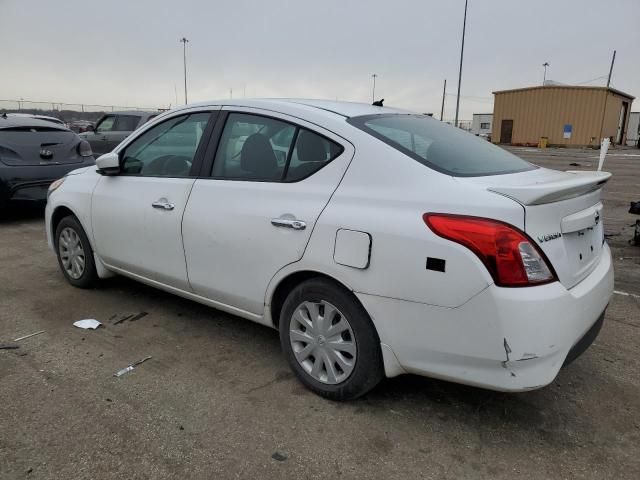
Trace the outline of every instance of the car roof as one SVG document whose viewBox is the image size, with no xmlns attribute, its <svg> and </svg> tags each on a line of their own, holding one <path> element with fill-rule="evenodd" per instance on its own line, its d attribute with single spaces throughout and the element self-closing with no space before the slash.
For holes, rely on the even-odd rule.
<svg viewBox="0 0 640 480">
<path fill-rule="evenodd" d="M 266 99 L 240 99 L 236 100 L 230 99 L 204 102 L 200 102 L 196 104 L 191 104 L 180 107 L 176 110 L 201 106 L 233 106 L 262 108 L 269 109 L 283 113 L 292 113 L 292 111 L 299 111 L 301 107 L 307 107 L 304 109 L 312 109 L 317 113 L 323 113 L 327 116 L 335 117 L 336 115 L 346 118 L 358 116 L 377 114 L 384 114 L 415 113 L 406 110 L 388 107 L 380 107 L 365 103 L 311 99 L 274 98 Z"/>
<path fill-rule="evenodd" d="M 163 112 L 158 111 L 153 111 L 133 110 L 127 110 L 123 111 L 110 111 L 104 112 L 104 115 L 139 115 L 144 116 L 157 115 Z"/>
<path fill-rule="evenodd" d="M 7 113 L 8 116 L 14 116 L 39 119 L 46 120 L 51 122 L 52 121 L 56 123 L 64 123 L 62 120 L 56 117 L 45 115 L 38 114 L 22 113 L 17 113 L 13 112 L 15 113 Z"/>
<path fill-rule="evenodd" d="M 68 130 L 64 125 L 52 122 L 48 120 L 44 120 L 29 116 L 6 114 L 0 114 L 0 129 L 19 127 L 42 127 L 55 128 L 64 131 Z"/>
</svg>

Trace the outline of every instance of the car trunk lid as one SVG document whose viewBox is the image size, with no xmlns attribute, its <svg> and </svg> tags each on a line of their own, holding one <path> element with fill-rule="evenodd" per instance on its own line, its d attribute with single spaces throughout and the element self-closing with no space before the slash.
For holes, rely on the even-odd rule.
<svg viewBox="0 0 640 480">
<path fill-rule="evenodd" d="M 75 133 L 66 129 L 56 127 L 30 126 L 20 126 L 0 129 L 0 162 L 10 166 L 24 166 L 53 165 L 80 163 L 84 160 L 79 154 L 77 150 L 79 139 Z"/>
<path fill-rule="evenodd" d="M 513 174 L 459 179 L 460 181 L 481 186 L 492 192 L 512 199 L 523 206 L 525 217 L 525 231 L 536 243 L 548 258 L 560 281 L 567 288 L 571 288 L 581 281 L 596 267 L 602 251 L 604 242 L 604 230 L 602 220 L 601 188 L 612 175 L 606 172 L 580 172 L 574 171 L 562 172 L 540 168 L 532 171 Z"/>
</svg>

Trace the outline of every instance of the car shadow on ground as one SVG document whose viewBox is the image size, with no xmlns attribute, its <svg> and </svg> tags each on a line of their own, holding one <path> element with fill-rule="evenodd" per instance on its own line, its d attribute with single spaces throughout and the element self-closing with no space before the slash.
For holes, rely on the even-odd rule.
<svg viewBox="0 0 640 480">
<path fill-rule="evenodd" d="M 36 204 L 10 204 L 0 211 L 0 226 L 5 225 L 9 225 L 13 223 L 19 223 L 24 221 L 40 219 L 44 220 L 45 203 L 38 203 Z"/>
<path fill-rule="evenodd" d="M 504 393 L 408 374 L 384 380 L 373 390 L 358 400 L 344 403 L 327 401 L 326 408 L 351 409 L 358 414 L 362 409 L 389 413 L 398 411 L 398 415 L 433 415 L 442 422 L 455 421 L 466 424 L 470 420 L 481 420 L 481 425 L 502 429 L 507 423 L 525 429 L 538 431 L 543 437 L 553 432 L 556 441 L 565 434 L 561 432 L 562 423 L 548 423 L 551 418 L 557 418 L 557 412 L 573 408 L 571 395 L 551 386 L 540 390 L 522 393 Z M 282 376 L 281 352 L 278 335 L 275 330 L 125 278 L 118 276 L 103 282 L 101 289 L 135 296 L 141 305 L 162 305 L 163 312 L 176 315 L 175 320 L 179 325 L 164 325 L 173 335 L 198 330 L 210 338 L 233 338 L 250 344 L 273 362 L 273 378 Z M 292 384 L 276 388 L 297 388 L 295 378 L 291 375 L 289 379 Z M 244 365 L 236 365 L 239 370 Z"/>
</svg>

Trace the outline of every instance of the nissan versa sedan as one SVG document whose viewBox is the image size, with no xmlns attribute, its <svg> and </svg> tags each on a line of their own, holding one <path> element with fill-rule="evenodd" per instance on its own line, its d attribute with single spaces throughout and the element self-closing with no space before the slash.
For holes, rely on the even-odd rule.
<svg viewBox="0 0 640 480">
<path fill-rule="evenodd" d="M 0 213 L 8 207 L 11 201 L 32 202 L 45 202 L 49 185 L 69 172 L 80 167 L 94 164 L 94 158 L 90 145 L 64 126 L 45 119 L 39 119 L 32 116 L 21 116 L 3 113 L 0 117 Z"/>
<path fill-rule="evenodd" d="M 603 172 L 561 172 L 537 167 L 484 140 L 424 115 L 364 104 L 307 100 L 232 100 L 191 105 L 159 115 L 97 161 L 97 166 L 75 170 L 51 186 L 46 212 L 46 232 L 65 278 L 74 286 L 86 288 L 116 273 L 277 329 L 285 357 L 301 382 L 314 392 L 334 400 L 354 399 L 375 387 L 382 378 L 411 373 L 502 391 L 527 391 L 550 384 L 562 366 L 581 354 L 599 333 L 613 287 L 612 256 L 603 236 L 601 189 L 611 174 Z"/>
</svg>

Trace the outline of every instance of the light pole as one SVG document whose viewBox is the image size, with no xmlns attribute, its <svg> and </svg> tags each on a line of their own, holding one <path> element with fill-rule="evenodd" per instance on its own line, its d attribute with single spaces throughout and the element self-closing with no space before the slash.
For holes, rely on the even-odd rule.
<svg viewBox="0 0 640 480">
<path fill-rule="evenodd" d="M 373 83 L 372 92 L 372 103 L 375 102 L 375 93 L 376 79 L 378 75 L 374 73 L 375 74 L 372 74 Z"/>
<path fill-rule="evenodd" d="M 546 80 L 547 67 L 548 67 L 551 65 L 547 62 L 541 65 L 544 67 L 543 85 L 544 87 Z"/>
<path fill-rule="evenodd" d="M 187 97 L 187 80 L 186 59 L 186 44 L 190 41 L 184 37 L 179 40 L 183 45 L 183 53 L 184 75 L 184 88 L 185 102 L 185 106 L 188 102 Z"/>
<path fill-rule="evenodd" d="M 442 104 L 441 111 L 440 120 L 443 121 L 444 108 L 445 104 L 446 88 L 446 84 L 447 82 L 445 78 L 444 83 L 443 91 Z"/>
<path fill-rule="evenodd" d="M 463 26 L 462 39 L 460 57 L 459 75 L 458 84 L 456 105 L 455 120 L 455 126 L 458 127 L 459 107 L 460 99 L 461 81 L 463 60 L 464 46 L 466 27 L 467 8 L 468 0 L 465 0 L 465 4 Z"/>
</svg>

